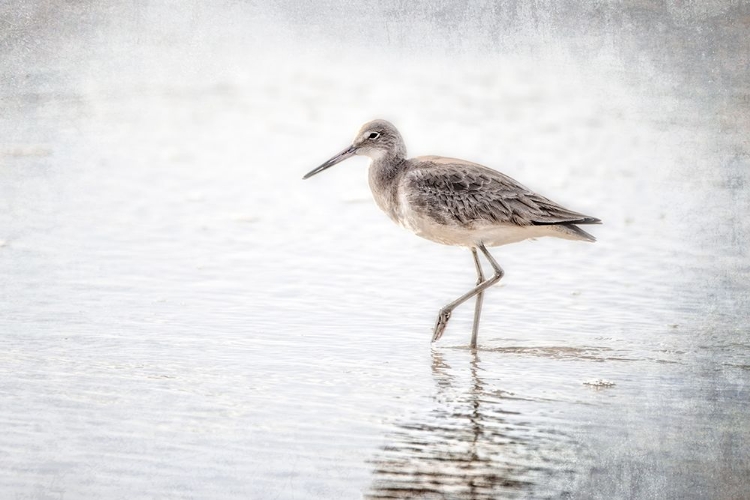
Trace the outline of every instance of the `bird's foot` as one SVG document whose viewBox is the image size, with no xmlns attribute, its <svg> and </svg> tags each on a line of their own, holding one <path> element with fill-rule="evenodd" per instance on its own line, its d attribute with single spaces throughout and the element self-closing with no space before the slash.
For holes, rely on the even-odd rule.
<svg viewBox="0 0 750 500">
<path fill-rule="evenodd" d="M 432 342 L 439 340 L 443 334 L 449 320 L 451 316 L 452 312 L 451 310 L 441 309 L 438 315 L 433 335 Z"/>
</svg>

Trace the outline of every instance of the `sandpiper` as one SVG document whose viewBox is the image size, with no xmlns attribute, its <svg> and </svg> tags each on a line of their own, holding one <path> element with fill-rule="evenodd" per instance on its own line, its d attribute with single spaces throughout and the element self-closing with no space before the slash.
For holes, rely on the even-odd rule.
<svg viewBox="0 0 750 500">
<path fill-rule="evenodd" d="M 441 337 L 455 307 L 476 296 L 476 300 L 470 347 L 476 348 L 484 290 L 497 283 L 505 273 L 486 248 L 544 236 L 592 242 L 596 239 L 576 225 L 581 224 L 600 224 L 601 220 L 568 209 L 532 191 L 506 175 L 481 165 L 463 160 L 436 156 L 424 156 L 407 159 L 404 141 L 395 126 L 386 120 L 377 119 L 362 126 L 351 145 L 302 177 L 306 179 L 355 155 L 364 155 L 371 159 L 369 167 L 369 184 L 376 203 L 393 221 L 420 236 L 442 244 L 467 247 L 472 252 L 477 274 L 477 286 L 440 309 L 434 329 L 433 342 Z M 485 279 L 477 251 L 482 253 L 494 270 L 493 276 Z"/>
</svg>

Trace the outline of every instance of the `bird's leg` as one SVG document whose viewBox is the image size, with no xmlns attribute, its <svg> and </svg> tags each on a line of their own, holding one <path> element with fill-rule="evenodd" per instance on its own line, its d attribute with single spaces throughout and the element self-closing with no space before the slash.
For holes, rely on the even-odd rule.
<svg viewBox="0 0 750 500">
<path fill-rule="evenodd" d="M 477 246 L 487 259 L 493 268 L 494 274 L 492 277 L 482 282 L 468 292 L 452 302 L 443 307 L 440 311 L 437 320 L 432 340 L 433 342 L 439 339 L 442 335 L 454 309 L 471 298 L 481 293 L 486 289 L 498 282 L 503 277 L 504 272 L 481 242 Z"/>
<path fill-rule="evenodd" d="M 479 292 L 476 297 L 475 309 L 470 347 L 474 350 L 476 347 L 478 334 L 478 330 L 483 300 L 483 292 Z M 476 248 L 472 247 L 471 249 L 477 273 L 477 287 L 485 280 L 481 264 L 479 260 Z"/>
</svg>

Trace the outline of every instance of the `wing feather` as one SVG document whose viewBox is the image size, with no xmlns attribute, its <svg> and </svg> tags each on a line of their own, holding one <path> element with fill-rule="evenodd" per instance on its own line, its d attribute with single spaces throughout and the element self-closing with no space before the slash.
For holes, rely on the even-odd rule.
<svg viewBox="0 0 750 500">
<path fill-rule="evenodd" d="M 441 223 L 452 222 L 462 224 L 512 224 L 522 226 L 564 224 L 590 224 L 601 223 L 599 219 L 570 210 L 532 191 L 508 176 L 483 166 L 461 160 L 438 157 L 422 157 L 413 159 L 413 165 L 406 175 L 407 188 L 405 194 L 412 208 Z"/>
</svg>

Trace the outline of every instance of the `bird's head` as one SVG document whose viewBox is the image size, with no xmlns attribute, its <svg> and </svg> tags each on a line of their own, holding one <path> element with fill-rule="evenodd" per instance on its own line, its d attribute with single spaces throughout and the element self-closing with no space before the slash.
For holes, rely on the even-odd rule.
<svg viewBox="0 0 750 500">
<path fill-rule="evenodd" d="M 374 160 L 389 158 L 396 160 L 405 158 L 406 154 L 405 146 L 402 138 L 395 126 L 386 120 L 379 119 L 368 122 L 361 127 L 350 146 L 304 176 L 304 180 L 355 155 L 362 155 L 367 156 Z"/>
</svg>

